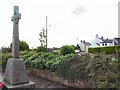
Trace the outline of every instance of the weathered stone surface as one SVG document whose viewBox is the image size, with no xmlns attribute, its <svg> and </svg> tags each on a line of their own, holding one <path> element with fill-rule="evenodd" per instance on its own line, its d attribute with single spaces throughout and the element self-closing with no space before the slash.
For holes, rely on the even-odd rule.
<svg viewBox="0 0 120 90">
<path fill-rule="evenodd" d="M 4 76 L 4 82 L 6 82 L 5 85 L 9 88 L 15 88 L 13 87 L 18 88 L 27 87 L 31 87 L 32 84 L 34 87 L 34 83 L 29 82 L 28 76 L 26 71 L 25 66 L 23 59 L 19 57 L 19 32 L 18 28 L 19 30 L 18 23 L 20 18 L 21 20 L 21 14 L 19 12 L 19 8 L 18 6 L 14 6 L 14 13 L 12 18 L 13 24 L 13 31 L 12 46 L 12 57 L 13 58 L 9 59 L 8 60 Z"/>
<path fill-rule="evenodd" d="M 13 32 L 12 45 L 12 58 L 19 58 L 19 22 L 18 24 L 19 20 L 20 18 L 21 20 L 21 14 L 19 12 L 19 7 L 18 6 L 14 6 L 14 13 L 12 17 L 11 21 L 13 21 Z"/>
<path fill-rule="evenodd" d="M 12 85 L 4 81 L 5 82 L 3 82 L 5 86 L 9 89 L 16 88 L 35 88 L 35 83 L 30 81 L 29 82 L 29 83 L 22 84 L 16 85 Z"/>
<path fill-rule="evenodd" d="M 25 63 L 24 65 L 23 59 L 19 58 L 20 59 L 11 59 L 13 58 L 9 59 L 8 60 L 5 72 L 4 80 L 11 84 L 11 85 L 15 85 L 19 84 L 28 83 L 29 81 L 27 73 L 25 67 Z"/>
</svg>

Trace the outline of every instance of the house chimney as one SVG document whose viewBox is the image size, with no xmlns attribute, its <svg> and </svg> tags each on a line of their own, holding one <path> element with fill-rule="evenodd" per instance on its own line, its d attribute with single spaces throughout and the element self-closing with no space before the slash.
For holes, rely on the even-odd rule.
<svg viewBox="0 0 120 90">
<path fill-rule="evenodd" d="M 82 41 L 85 42 L 85 40 Z"/>
<path fill-rule="evenodd" d="M 96 38 L 98 38 L 98 34 L 96 34 Z"/>
<path fill-rule="evenodd" d="M 103 36 L 100 37 L 103 39 Z"/>
<path fill-rule="evenodd" d="M 82 40 L 81 41 L 82 43 Z"/>
</svg>

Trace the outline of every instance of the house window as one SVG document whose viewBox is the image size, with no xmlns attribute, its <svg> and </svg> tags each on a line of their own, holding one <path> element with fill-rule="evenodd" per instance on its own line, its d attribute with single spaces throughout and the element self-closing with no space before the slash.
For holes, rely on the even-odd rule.
<svg viewBox="0 0 120 90">
<path fill-rule="evenodd" d="M 104 43 L 101 45 L 104 46 Z"/>
<path fill-rule="evenodd" d="M 107 46 L 107 43 L 105 43 L 105 46 Z"/>
</svg>

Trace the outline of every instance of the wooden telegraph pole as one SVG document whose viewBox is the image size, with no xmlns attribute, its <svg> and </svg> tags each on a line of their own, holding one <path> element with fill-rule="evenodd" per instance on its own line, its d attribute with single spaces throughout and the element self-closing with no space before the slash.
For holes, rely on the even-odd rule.
<svg viewBox="0 0 120 90">
<path fill-rule="evenodd" d="M 48 35 L 47 26 L 47 15 L 46 18 L 46 52 L 47 50 L 48 41 L 47 38 L 48 40 L 48 36 L 47 33 Z"/>
</svg>

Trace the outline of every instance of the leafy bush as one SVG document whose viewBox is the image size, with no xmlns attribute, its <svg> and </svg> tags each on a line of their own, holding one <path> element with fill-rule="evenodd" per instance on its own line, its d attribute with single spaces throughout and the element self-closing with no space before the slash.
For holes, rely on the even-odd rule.
<svg viewBox="0 0 120 90">
<path fill-rule="evenodd" d="M 78 56 L 74 55 L 74 56 L 71 55 L 71 56 L 67 56 L 70 57 L 72 56 L 72 57 L 71 59 L 67 60 L 67 59 L 63 62 L 59 64 L 58 68 L 56 69 L 57 75 L 61 76 L 69 80 L 73 80 L 71 81 L 78 80 L 85 80 L 86 78 L 85 79 L 86 75 L 84 72 L 85 69 L 87 64 L 90 62 L 87 60 L 89 58 L 83 58 L 83 56 Z"/>
<path fill-rule="evenodd" d="M 97 55 L 97 58 L 96 56 L 91 60 L 90 61 L 87 65 L 85 69 L 85 72 L 87 75 L 86 81 L 87 79 L 89 83 L 93 82 L 92 83 L 95 88 L 119 88 L 120 83 L 120 79 L 118 65 L 118 59 L 116 63 L 116 61 L 112 61 L 112 59 L 110 55 L 105 55 L 104 53 L 102 54 Z"/>
<path fill-rule="evenodd" d="M 26 53 L 28 54 L 21 54 L 21 56 L 23 59 L 24 60 L 25 60 L 34 54 L 36 53 L 30 52 Z"/>
<path fill-rule="evenodd" d="M 42 46 L 38 46 L 40 47 L 37 47 L 37 52 L 45 52 L 46 50 L 46 48 Z"/>
<path fill-rule="evenodd" d="M 77 46 L 72 45 L 75 50 L 80 50 L 81 51 L 79 44 L 77 44 Z"/>
<path fill-rule="evenodd" d="M 29 44 L 28 46 L 27 42 L 23 41 L 20 41 L 20 51 L 30 50 L 29 49 Z"/>
<path fill-rule="evenodd" d="M 7 47 L 2 47 L 2 53 L 10 53 L 11 52 L 11 48 Z"/>
<path fill-rule="evenodd" d="M 30 52 L 26 51 L 20 51 L 20 55 L 25 55 Z"/>
<path fill-rule="evenodd" d="M 62 54 L 48 53 L 42 52 L 36 53 L 32 53 L 32 52 L 22 56 L 28 58 L 25 58 L 25 62 L 27 66 L 34 68 L 41 69 L 47 69 L 51 71 L 58 73 L 56 74 L 58 75 L 72 81 L 77 80 L 83 81 L 92 84 L 91 87 L 98 88 L 119 88 L 120 84 L 120 79 L 119 66 L 119 62 L 118 58 L 119 58 L 118 54 L 113 54 L 107 55 L 103 53 L 99 54 L 90 54 L 93 55 L 92 57 L 88 54 L 84 54 L 80 56 L 74 54 L 60 55 Z M 112 59 L 115 55 L 116 56 L 114 61 Z"/>
<path fill-rule="evenodd" d="M 60 49 L 60 53 L 63 55 L 70 54 L 74 53 L 72 54 L 75 54 L 75 48 L 74 50 L 73 46 L 70 46 L 66 45 L 64 47 L 63 45 Z"/>
<path fill-rule="evenodd" d="M 6 71 L 5 70 L 7 63 L 8 58 L 11 58 L 11 56 L 12 58 L 11 53 L 2 53 L 2 71 Z"/>
<path fill-rule="evenodd" d="M 76 55 L 72 54 L 68 54 L 64 56 L 59 54 L 48 52 L 49 53 L 40 52 L 35 54 L 30 53 L 26 55 L 22 56 L 24 58 L 25 64 L 29 67 L 41 69 L 48 69 L 52 71 L 53 71 L 57 70 L 55 69 L 58 68 L 58 65 L 66 60 L 70 60 Z"/>
<path fill-rule="evenodd" d="M 22 51 L 29 50 L 29 46 L 26 41 L 20 41 L 19 44 L 20 51 Z M 12 42 L 10 45 L 11 49 L 12 47 Z"/>
</svg>

